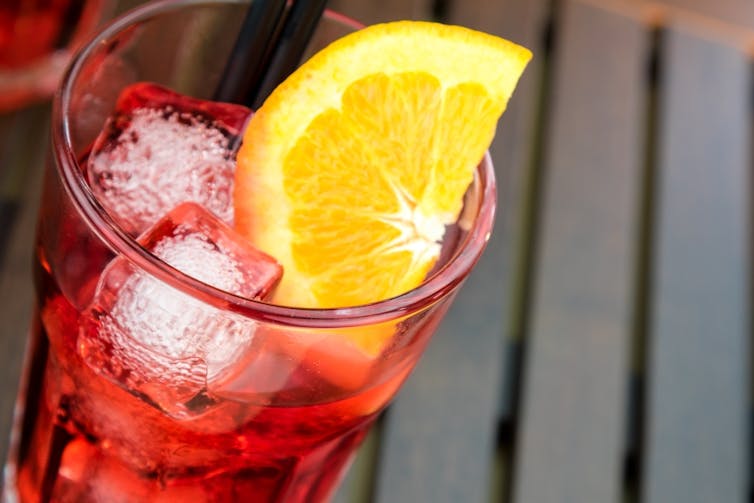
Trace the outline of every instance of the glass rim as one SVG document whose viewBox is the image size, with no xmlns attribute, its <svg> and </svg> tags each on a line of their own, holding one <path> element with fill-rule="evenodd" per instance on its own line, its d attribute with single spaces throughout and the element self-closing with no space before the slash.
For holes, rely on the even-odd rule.
<svg viewBox="0 0 754 503">
<path fill-rule="evenodd" d="M 395 297 L 363 305 L 333 308 L 311 308 L 284 306 L 246 298 L 222 290 L 202 282 L 172 267 L 142 247 L 137 240 L 122 229 L 97 200 L 86 180 L 73 146 L 69 113 L 74 85 L 84 64 L 105 40 L 117 35 L 134 24 L 171 11 L 191 6 L 234 5 L 249 3 L 248 0 L 159 0 L 138 7 L 118 17 L 93 36 L 76 54 L 69 65 L 53 100 L 51 130 L 52 151 L 56 171 L 72 204 L 92 232 L 118 256 L 122 256 L 139 269 L 179 290 L 208 304 L 260 321 L 305 328 L 338 328 L 383 322 L 396 319 L 425 309 L 453 292 L 467 276 L 481 255 L 492 232 L 496 200 L 496 186 L 493 166 L 488 151 L 477 167 L 475 179 L 479 186 L 478 195 L 481 201 L 469 230 L 448 261 L 416 287 Z M 328 10 L 325 15 L 334 21 L 357 28 L 363 25 L 345 16 Z"/>
</svg>

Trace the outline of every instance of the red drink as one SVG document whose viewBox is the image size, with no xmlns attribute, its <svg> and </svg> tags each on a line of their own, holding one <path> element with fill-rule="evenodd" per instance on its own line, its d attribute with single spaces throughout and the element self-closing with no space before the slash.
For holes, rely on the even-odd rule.
<svg viewBox="0 0 754 503">
<path fill-rule="evenodd" d="M 28 404 L 25 436 L 19 454 L 18 490 L 21 501 L 56 501 L 65 502 L 100 501 L 165 501 L 177 497 L 186 502 L 223 501 L 323 501 L 330 492 L 343 467 L 387 396 L 392 395 L 406 373 L 401 372 L 386 383 L 357 396 L 328 403 L 299 406 L 276 406 L 274 402 L 305 403 L 311 400 L 311 388 L 321 387 L 323 397 L 329 387 L 334 396 L 339 392 L 302 366 L 291 378 L 303 384 L 272 400 L 268 406 L 245 405 L 229 401 L 216 405 L 212 411 L 190 421 L 176 421 L 92 371 L 74 352 L 78 312 L 48 283 L 48 297 L 39 320 L 48 328 L 37 331 L 32 367 L 45 376 L 32 383 L 27 396 L 41 398 Z M 41 270 L 42 281 L 50 275 Z"/>
<path fill-rule="evenodd" d="M 234 36 L 227 24 L 242 17 L 240 4 L 200 6 L 175 1 L 144 8 L 109 29 L 80 55 L 64 84 L 53 118 L 53 164 L 48 168 L 42 200 L 35 265 L 37 307 L 29 359 L 19 405 L 23 412 L 15 430 L 13 451 L 6 469 L 6 500 L 28 502 L 238 502 L 315 502 L 327 500 L 370 424 L 390 400 L 414 366 L 461 283 L 481 253 L 492 225 L 495 186 L 488 158 L 480 166 L 463 215 L 469 227 L 449 229 L 437 269 L 421 286 L 402 296 L 365 306 L 315 310 L 274 306 L 263 301 L 282 274 L 274 259 L 252 248 L 232 231 L 228 203 L 237 136 L 249 112 L 241 107 L 190 98 L 138 81 L 153 80 L 170 87 L 185 86 L 201 97 L 211 93 L 224 58 L 205 58 L 204 47 L 229 48 Z M 203 26 L 207 40 L 189 56 L 204 71 L 189 78 L 179 72 L 164 72 L 165 54 L 187 52 L 183 38 L 155 45 L 169 28 Z M 390 335 L 379 355 L 366 352 L 353 339 L 370 332 Z M 325 18 L 320 41 L 337 36 L 342 23 Z M 143 193 L 153 193 L 144 207 Z M 124 72 L 124 64 L 139 62 Z"/>
</svg>

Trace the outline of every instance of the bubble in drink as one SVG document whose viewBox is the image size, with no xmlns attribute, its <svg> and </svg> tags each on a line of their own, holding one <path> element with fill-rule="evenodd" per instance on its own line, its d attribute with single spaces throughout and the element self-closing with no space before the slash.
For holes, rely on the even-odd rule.
<svg viewBox="0 0 754 503">
<path fill-rule="evenodd" d="M 192 201 L 202 205 L 228 224 L 233 222 L 232 199 L 236 152 L 240 142 L 239 135 L 251 113 L 249 109 L 239 105 L 206 101 L 184 96 L 151 83 L 139 83 L 126 88 L 119 97 L 116 109 L 92 147 L 87 166 L 87 176 L 93 191 L 112 216 L 128 232 L 136 236 L 181 202 Z"/>
<path fill-rule="evenodd" d="M 124 258 L 116 258 L 103 273 L 93 302 L 84 314 L 78 341 L 78 349 L 85 361 L 96 371 L 175 418 L 190 418 L 202 413 L 214 402 L 206 393 L 206 385 L 236 362 L 241 355 L 248 354 L 256 343 L 254 322 L 235 313 L 205 304 L 136 268 Z M 282 268 L 274 259 L 255 249 L 206 210 L 194 203 L 183 203 L 138 239 L 141 245 L 174 268 L 216 288 L 250 299 L 265 298 L 282 276 Z"/>
</svg>

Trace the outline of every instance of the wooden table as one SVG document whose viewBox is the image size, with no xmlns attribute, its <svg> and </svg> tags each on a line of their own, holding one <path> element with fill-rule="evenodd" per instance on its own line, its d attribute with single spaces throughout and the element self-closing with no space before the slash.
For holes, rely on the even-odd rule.
<svg viewBox="0 0 754 503">
<path fill-rule="evenodd" d="M 691 503 L 751 501 L 752 482 L 751 220 L 752 196 L 752 48 L 754 44 L 754 10 L 748 0 L 670 2 L 672 9 L 638 0 L 412 0 L 331 0 L 332 6 L 369 22 L 390 19 L 435 17 L 497 33 L 531 47 L 536 55 L 510 105 L 492 149 L 500 184 L 500 210 L 495 234 L 486 253 L 411 379 L 368 439 L 337 497 L 336 502 L 608 502 Z M 0 368 L 3 373 L 1 429 L 7 432 L 32 297 L 28 270 L 40 166 L 46 145 L 44 105 L 0 118 Z M 720 19 L 710 18 L 721 5 Z"/>
</svg>

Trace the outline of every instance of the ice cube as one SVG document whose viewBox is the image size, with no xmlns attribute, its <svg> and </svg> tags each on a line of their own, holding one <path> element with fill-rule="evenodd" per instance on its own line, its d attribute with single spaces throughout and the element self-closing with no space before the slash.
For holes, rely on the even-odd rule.
<svg viewBox="0 0 754 503">
<path fill-rule="evenodd" d="M 87 164 L 87 178 L 96 197 L 126 231 L 136 236 L 181 202 L 190 201 L 199 203 L 230 225 L 233 219 L 232 195 L 236 153 L 240 142 L 239 136 L 251 113 L 249 109 L 239 105 L 206 101 L 184 96 L 151 83 L 139 83 L 126 88 L 119 97 L 114 114 L 108 119 L 102 132 L 94 143 Z"/>
<path fill-rule="evenodd" d="M 206 382 L 230 367 L 255 344 L 256 323 L 235 313 L 208 305 L 137 269 L 125 258 L 115 258 L 102 274 L 94 300 L 84 314 L 77 343 L 79 353 L 94 370 L 177 419 L 191 417 L 203 412 L 214 400 L 205 393 Z M 183 203 L 139 238 L 141 245 L 170 265 L 186 274 L 215 287 L 248 298 L 264 298 L 281 277 L 282 269 L 274 259 L 256 250 L 206 210 L 194 203 Z"/>
<path fill-rule="evenodd" d="M 301 356 L 300 351 L 290 351 L 282 339 L 287 339 L 283 331 L 277 330 L 265 326 L 259 328 L 257 335 L 260 345 L 240 355 L 231 365 L 225 366 L 221 372 L 216 372 L 211 380 L 207 382 L 209 395 L 217 397 L 244 402 L 263 400 L 284 389 L 295 386 L 292 380 L 300 366 Z"/>
</svg>

